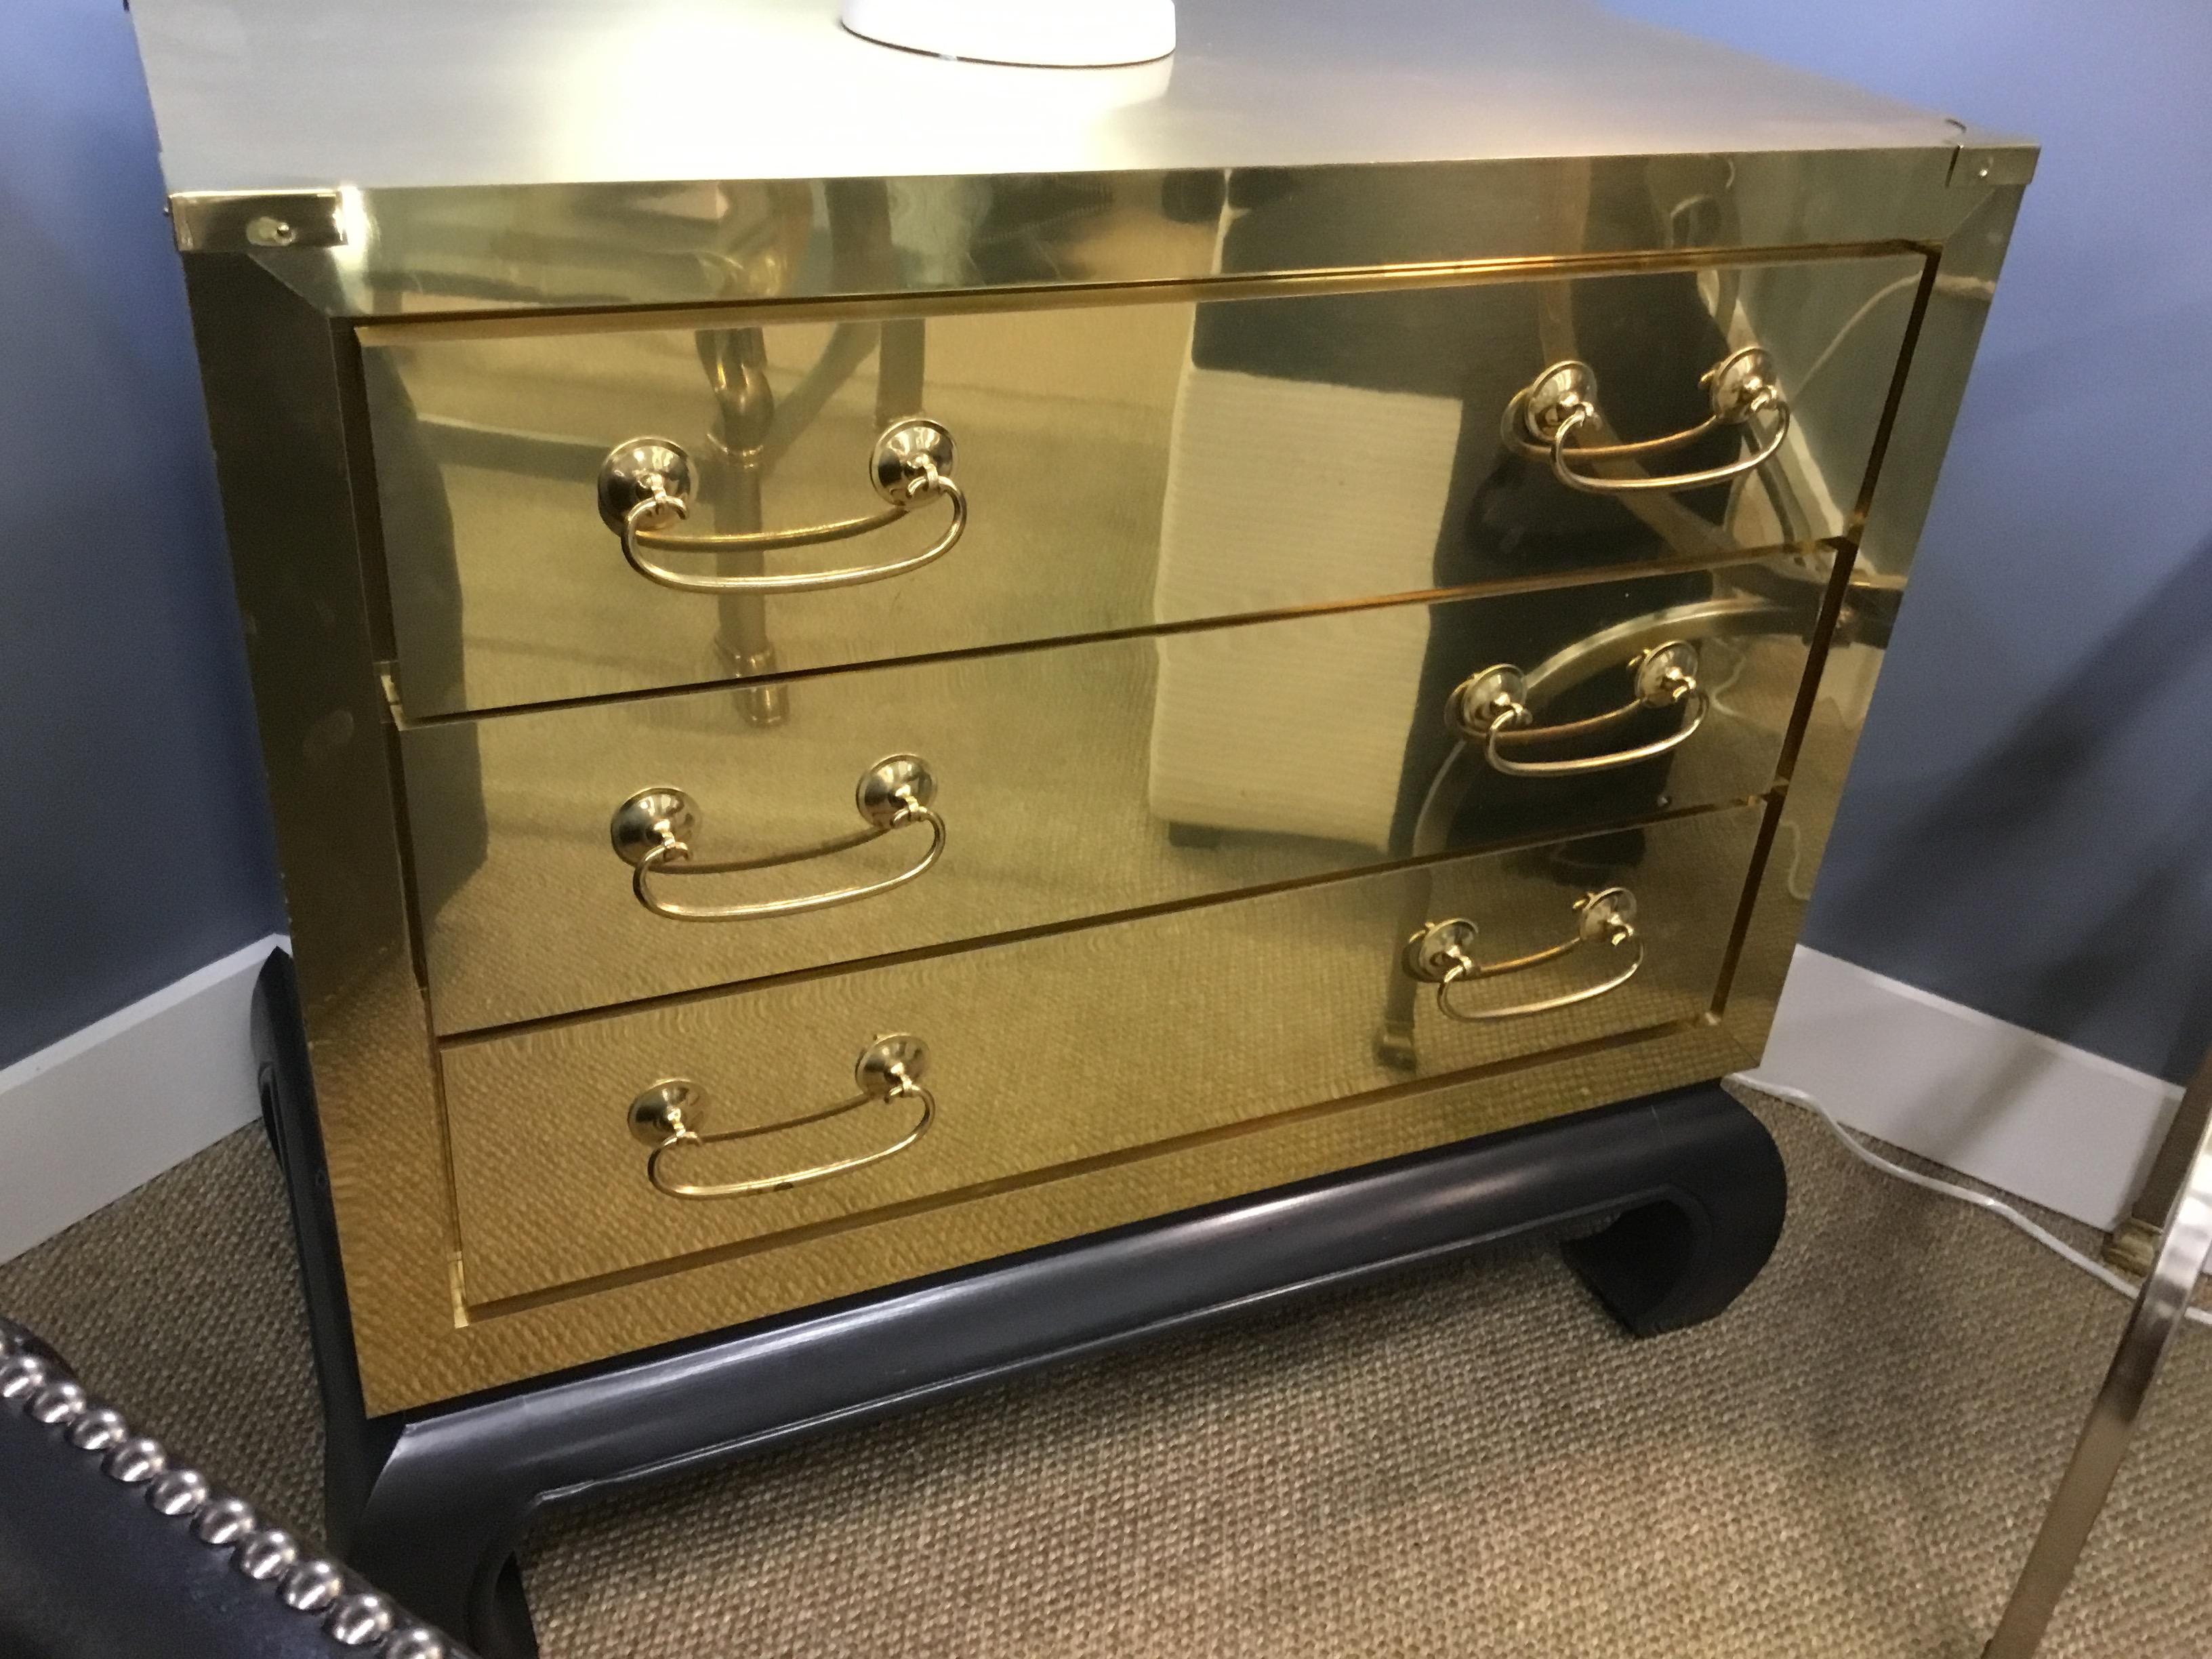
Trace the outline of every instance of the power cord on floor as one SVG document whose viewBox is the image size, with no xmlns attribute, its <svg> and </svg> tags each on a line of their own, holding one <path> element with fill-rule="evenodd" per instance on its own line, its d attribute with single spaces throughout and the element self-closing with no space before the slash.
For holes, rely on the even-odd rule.
<svg viewBox="0 0 2212 1659">
<path fill-rule="evenodd" d="M 2072 1247 L 2014 1207 L 1990 1195 L 1911 1170 L 1871 1152 L 1853 1132 L 1843 1126 L 1818 1098 L 1804 1091 L 1739 1073 L 1729 1078 L 1753 1091 L 1781 1098 L 1814 1112 L 1853 1157 L 1875 1170 L 1910 1184 L 1965 1203 L 1998 1216 L 2112 1291 L 2131 1300 L 2138 1294 L 2139 1285 Z M 2212 1328 L 2212 1310 L 2191 1307 L 2184 1313 L 2189 1322 Z"/>
</svg>

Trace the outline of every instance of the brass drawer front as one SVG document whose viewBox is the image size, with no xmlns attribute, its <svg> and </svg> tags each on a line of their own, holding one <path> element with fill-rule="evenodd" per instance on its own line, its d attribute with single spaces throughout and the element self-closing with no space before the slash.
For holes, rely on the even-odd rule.
<svg viewBox="0 0 2212 1659">
<path fill-rule="evenodd" d="M 403 702 L 417 717 L 842 665 L 1670 560 L 1707 561 L 1814 542 L 1849 527 L 1923 266 L 1918 256 L 1886 254 L 1679 270 L 913 317 L 696 331 L 641 328 L 408 340 L 390 328 L 363 351 Z M 689 517 L 649 509 L 635 569 L 600 507 L 602 463 L 643 438 L 668 440 L 687 465 L 660 477 L 689 505 Z M 1781 401 L 1692 441 L 1609 461 L 1576 451 L 1696 430 L 1725 388 L 1700 379 L 1754 343 Z M 1556 363 L 1588 363 L 1559 478 L 1517 398 Z M 960 489 L 957 514 L 918 480 L 925 413 L 950 440 L 931 451 Z M 1742 464 L 1772 442 L 1769 462 L 1702 489 L 1589 493 Z M 805 545 L 684 552 L 701 536 L 811 532 Z M 896 565 L 903 573 L 823 591 L 761 591 L 828 569 L 869 574 Z M 607 502 L 617 521 L 643 487 L 634 465 Z M 904 461 L 875 468 L 879 441 L 901 432 Z M 670 580 L 740 585 L 720 594 L 672 590 Z M 760 689 L 755 714 L 773 719 L 776 693 Z M 1546 397 L 1553 426 L 1573 410 Z"/>
<path fill-rule="evenodd" d="M 956 1203 L 965 1195 L 1380 1089 L 1698 1018 L 1712 1006 L 1763 807 L 1747 805 L 1672 820 L 1640 833 L 1468 857 L 962 952 L 445 1045 L 442 1060 L 467 1300 L 475 1307 L 906 1206 Z M 896 1155 L 787 1189 L 696 1200 L 657 1190 L 629 1116 L 636 1097 L 671 1079 L 685 1082 L 688 1123 L 708 1136 L 807 1116 L 853 1095 L 854 1060 L 892 1031 L 927 1043 L 933 1123 Z M 1527 969 L 1449 988 L 1462 1013 L 1573 995 L 1613 979 L 1635 957 L 1638 971 L 1604 994 L 1517 1019 L 1447 1019 L 1431 986 L 1408 977 L 1405 917 L 1473 920 L 1485 961 L 1536 954 L 1573 936 L 1584 894 L 1618 886 L 1636 896 L 1636 937 L 1623 948 L 1596 940 Z M 913 1129 L 916 1102 L 878 1096 L 848 1112 L 753 1138 L 678 1149 L 659 1173 L 678 1185 L 743 1182 L 879 1152 Z M 1391 1020 L 1412 1012 L 1411 1042 L 1387 1040 Z"/>
<path fill-rule="evenodd" d="M 1344 872 L 1410 856 L 1553 835 L 1764 793 L 1795 704 L 1826 560 L 1686 572 L 874 669 L 793 683 L 785 723 L 759 729 L 729 689 L 416 726 L 401 735 L 434 1023 L 453 1033 Z M 1453 755 L 1455 689 L 1497 664 L 1518 665 L 1527 718 Z M 1668 640 L 1691 646 L 1699 688 L 1681 708 L 1641 707 L 1628 664 Z M 933 787 L 929 811 L 902 821 L 879 762 L 903 755 Z M 611 842 L 618 820 L 632 857 L 650 851 L 655 805 L 684 855 L 634 870 Z M 1632 717 L 1555 743 L 1545 729 L 1634 704 Z M 856 784 L 878 791 L 869 822 L 854 813 Z M 1656 745 L 1666 752 L 1624 767 L 1608 762 Z M 763 860 L 765 866 L 714 874 L 717 864 Z"/>
</svg>

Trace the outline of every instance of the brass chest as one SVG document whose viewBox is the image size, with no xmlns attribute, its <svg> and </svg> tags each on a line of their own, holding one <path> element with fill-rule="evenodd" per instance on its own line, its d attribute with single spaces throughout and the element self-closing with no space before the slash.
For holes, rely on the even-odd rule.
<svg viewBox="0 0 2212 1659">
<path fill-rule="evenodd" d="M 370 1413 L 404 1409 L 1753 1065 L 1764 1042 L 2033 151 L 1838 88 L 1562 8 L 1545 19 L 1395 4 L 1287 59 L 1285 18 L 1190 0 L 1176 61 L 1041 97 L 1018 71 L 903 58 L 837 34 L 817 6 L 545 8 L 505 80 L 477 59 L 378 66 L 382 24 L 318 18 L 346 73 L 224 112 L 239 61 L 199 35 L 201 0 L 139 7 L 199 340 L 279 823 L 354 1346 Z M 404 70 L 413 117 L 376 113 L 377 76 Z M 1358 9 L 1287 8 L 1324 34 Z"/>
</svg>

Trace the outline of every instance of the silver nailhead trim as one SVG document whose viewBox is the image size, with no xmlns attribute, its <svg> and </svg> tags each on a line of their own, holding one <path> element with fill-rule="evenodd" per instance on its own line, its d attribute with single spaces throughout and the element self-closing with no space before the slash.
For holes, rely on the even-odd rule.
<svg viewBox="0 0 2212 1659">
<path fill-rule="evenodd" d="M 50 1382 L 31 1399 L 28 1414 L 37 1421 L 51 1426 L 66 1425 L 86 1409 L 88 1403 L 87 1395 L 82 1387 L 73 1380 L 63 1379 Z"/>
<path fill-rule="evenodd" d="M 125 1441 L 109 1453 L 103 1465 L 104 1472 L 112 1479 L 126 1485 L 143 1485 L 161 1474 L 167 1467 L 167 1452 L 157 1441 L 142 1435 Z"/>
<path fill-rule="evenodd" d="M 229 1546 L 253 1530 L 257 1521 L 252 1507 L 238 1498 L 226 1496 L 206 1504 L 192 1522 L 192 1534 L 204 1543 L 218 1547 Z"/>
<path fill-rule="evenodd" d="M 36 1393 L 58 1374 L 44 1359 L 35 1354 L 21 1353 L 0 1362 L 0 1401 L 20 1402 Z"/>
<path fill-rule="evenodd" d="M 350 1595 L 336 1606 L 325 1621 L 325 1629 L 333 1639 L 345 1647 L 364 1647 L 378 1642 L 391 1631 L 395 1621 L 392 1607 L 383 1597 L 372 1592 Z"/>
<path fill-rule="evenodd" d="M 198 1472 L 187 1468 L 174 1468 L 160 1474 L 149 1487 L 148 1502 L 161 1515 L 174 1517 L 193 1514 L 207 1503 L 211 1494 L 208 1481 Z"/>
<path fill-rule="evenodd" d="M 239 1545 L 233 1562 L 238 1571 L 253 1580 L 264 1582 L 274 1579 L 288 1571 L 300 1557 L 299 1546 L 291 1534 L 279 1528 L 267 1528 L 256 1532 Z"/>
<path fill-rule="evenodd" d="M 253 1508 L 236 1497 L 216 1496 L 205 1477 L 193 1469 L 169 1467 L 167 1451 L 156 1439 L 131 1434 L 122 1414 L 92 1400 L 62 1364 L 35 1351 L 35 1340 L 22 1327 L 0 1317 L 0 1402 L 23 1406 L 41 1423 L 62 1428 L 68 1442 L 88 1452 L 100 1454 L 106 1476 L 124 1486 L 145 1486 L 148 1504 L 164 1516 L 189 1518 L 191 1535 L 213 1548 L 234 1547 L 234 1564 L 242 1574 L 261 1583 L 280 1580 L 276 1594 L 286 1605 L 306 1613 L 327 1612 L 324 1631 L 337 1644 L 349 1648 L 379 1647 L 379 1659 L 465 1659 L 435 1632 L 422 1626 L 398 1627 L 395 1608 L 374 1592 L 348 1594 L 341 1569 L 324 1559 L 301 1559 L 298 1542 L 281 1528 L 258 1528 Z"/>
<path fill-rule="evenodd" d="M 67 1437 L 72 1444 L 88 1451 L 104 1451 L 118 1444 L 129 1437 L 129 1426 L 120 1413 L 108 1407 L 100 1407 L 86 1410 L 73 1421 L 67 1431 Z"/>
<path fill-rule="evenodd" d="M 334 1603 L 345 1590 L 344 1577 L 333 1564 L 323 1559 L 308 1559 L 295 1566 L 283 1582 L 279 1590 L 280 1599 L 295 1610 L 311 1613 L 319 1612 Z"/>
</svg>

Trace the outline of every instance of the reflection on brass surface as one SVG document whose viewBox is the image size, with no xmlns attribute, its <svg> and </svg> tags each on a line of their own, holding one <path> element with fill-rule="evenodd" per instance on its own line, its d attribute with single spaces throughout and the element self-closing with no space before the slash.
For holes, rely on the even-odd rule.
<svg viewBox="0 0 2212 1659">
<path fill-rule="evenodd" d="M 887 292 L 915 295 L 1343 270 L 1385 271 L 1480 262 L 1501 266 L 1693 251 L 1727 254 L 1880 242 L 1942 244 L 1984 202 L 2019 199 L 2020 184 L 1954 178 L 1954 145 L 1379 163 L 1352 167 L 1247 168 L 844 179 L 365 189 L 349 194 L 343 210 L 362 233 L 335 249 L 257 248 L 251 257 L 314 308 L 331 316 L 387 319 L 707 306 L 742 300 L 850 300 Z M 862 273 L 835 258 L 842 205 L 856 186 L 888 193 L 890 260 Z M 1225 241 L 1221 228 L 1264 204 L 1280 228 L 1263 246 Z"/>
<path fill-rule="evenodd" d="M 276 813 L 360 1373 L 372 1414 L 454 1396 L 908 1278 L 1692 1080 L 1756 1060 L 2021 197 L 2022 149 L 1978 179 L 1949 141 L 1884 147 L 1298 167 L 341 191 L 327 235 L 249 232 L 274 204 L 178 202 L 179 228 L 240 234 L 241 251 L 185 260 Z M 674 593 L 625 565 L 592 496 L 611 447 L 665 431 L 696 465 L 693 532 L 738 535 L 836 523 L 881 507 L 855 459 L 893 422 L 921 413 L 952 425 L 978 514 L 954 556 L 840 594 Z M 843 830 L 855 774 L 899 745 L 931 757 L 957 834 L 926 880 L 805 921 L 683 925 L 647 914 L 606 837 L 614 809 L 647 786 L 679 785 L 706 815 L 702 858 L 817 848 Z M 945 1045 L 941 1115 L 927 1139 L 843 1182 L 735 1200 L 744 1227 L 650 1188 L 623 1109 L 678 1067 L 707 1096 L 705 1133 L 762 1127 L 839 1097 L 855 1048 L 902 1023 Z M 1718 490 L 1595 499 L 1497 441 L 1511 394 L 1570 358 L 1600 372 L 1610 437 L 1632 442 L 1699 422 L 1697 374 L 1751 344 L 1769 350 L 1794 416 L 1773 461 Z M 1479 922 L 1486 962 L 1545 950 L 1571 902 L 1613 881 L 1638 893 L 1652 954 L 1635 980 L 1578 1006 L 1477 1027 L 1445 1020 L 1396 960 L 1407 936 L 1438 916 Z M 1506 776 L 1444 721 L 1453 687 L 1490 665 L 1517 665 L 1537 722 L 1567 728 L 1621 708 L 1633 657 L 1680 638 L 1698 645 L 1705 720 L 1642 709 L 1620 731 L 1502 738 L 1500 757 L 1534 763 L 1683 738 L 1674 752 L 1583 779 Z M 785 1140 L 903 1133 L 878 1103 L 698 1152 L 697 1185 L 834 1157 Z M 1653 881 L 1669 846 L 1725 832 L 1731 850 L 1677 892 Z M 469 711 L 712 683 L 720 690 L 478 720 Z M 747 547 L 698 557 L 703 574 L 779 574 L 804 562 Z M 480 1188 L 518 1146 L 549 1184 L 503 1200 Z M 893 560 L 943 534 L 935 514 L 866 532 Z M 1450 854 L 1630 824 L 1557 855 Z M 1811 619 L 1833 554 L 1845 580 L 1832 651 Z M 1747 894 L 1738 885 L 1756 807 L 1699 811 L 1769 792 Z M 1372 602 L 1489 584 L 1481 608 Z M 438 1048 L 424 983 L 445 1031 L 548 1021 Z M 1554 995 L 1594 982 L 1571 954 L 1542 968 Z M 1683 458 L 1698 469 L 1744 459 L 1741 431 Z M 643 995 L 664 1001 L 587 1019 L 570 1011 Z M 1204 619 L 1310 612 L 1275 624 L 1198 628 Z M 1751 567 L 1747 550 L 1820 550 Z"/>
<path fill-rule="evenodd" d="M 1546 836 L 1765 793 L 1771 784 L 1827 562 L 1824 558 L 1613 580 L 1429 605 L 1387 606 L 1190 633 L 901 665 L 805 681 L 788 724 L 757 731 L 725 693 L 714 690 L 416 727 L 399 736 L 415 844 L 442 866 L 461 863 L 453 826 L 487 825 L 483 859 L 425 921 L 424 945 L 438 1028 L 458 1031 L 1332 873 L 1405 856 Z M 1427 844 L 1412 846 L 1414 816 L 1454 750 L 1450 690 L 1468 672 L 1512 653 L 1539 678 L 1527 694 L 1545 720 L 1616 706 L 1630 695 L 1644 626 L 1704 641 L 1710 708 L 1696 734 L 1673 752 L 1589 776 L 1505 777 L 1477 765 Z M 690 848 L 697 857 L 765 868 L 685 880 L 683 898 L 731 908 L 882 883 L 875 896 L 830 910 L 691 924 L 668 920 L 639 903 L 632 870 L 608 843 L 609 813 L 645 785 L 679 792 L 702 817 Z M 834 843 L 818 867 L 781 859 L 850 826 L 854 779 L 890 749 L 927 756 L 949 836 L 942 855 L 920 880 L 890 884 L 915 868 L 920 829 Z M 1639 708 L 1638 720 L 1523 751 L 1557 759 L 1668 738 L 1684 717 L 1673 707 Z M 480 765 L 480 794 L 457 802 L 465 748 Z M 1737 632 L 1747 610 L 1765 619 L 1765 632 Z"/>
<path fill-rule="evenodd" d="M 443 1060 L 468 1299 L 473 1306 L 927 1198 L 950 1201 L 965 1190 L 1398 1083 L 1374 1048 L 1402 941 L 1392 930 L 1402 874 L 1385 873 L 983 949 L 447 1045 Z M 1551 945 L 1574 900 L 1590 887 L 1634 882 L 1644 971 L 1607 995 L 1516 1022 L 1476 1027 L 1424 1016 L 1415 1036 L 1419 1075 L 1435 1077 L 1603 1037 L 1698 1019 L 1711 1006 L 1733 917 L 1712 896 L 1738 890 L 1763 809 L 1752 805 L 1692 816 L 1634 832 L 1463 860 L 1428 872 L 1438 902 L 1480 921 L 1485 937 L 1506 951 Z M 738 1118 L 774 1124 L 836 1093 L 857 1047 L 884 1030 L 927 1033 L 939 1121 L 929 1137 L 897 1158 L 833 1181 L 726 1206 L 672 1206 L 643 1179 L 625 1105 L 657 1078 L 695 1079 Z M 889 1100 L 758 1139 L 757 1171 L 830 1163 L 881 1146 L 911 1109 Z M 1516 975 L 1530 998 L 1577 990 L 1586 973 L 1570 955 Z"/>
<path fill-rule="evenodd" d="M 961 435 L 961 487 L 981 506 L 953 556 L 931 562 L 958 527 L 891 523 L 870 533 L 894 580 L 811 592 L 805 572 L 702 576 L 766 593 L 758 624 L 782 672 L 1557 575 L 1674 556 L 1709 560 L 1838 535 L 1857 496 L 1911 306 L 1874 297 L 1917 289 L 1922 258 L 1889 255 L 1422 289 L 933 316 L 911 321 L 927 338 L 922 407 Z M 412 539 L 392 482 L 382 484 L 402 702 L 412 719 L 726 678 L 714 601 L 640 576 L 602 522 L 601 465 L 646 430 L 708 462 L 718 404 L 691 331 L 410 342 L 403 329 L 370 347 L 373 426 L 379 450 L 412 443 L 436 456 L 452 534 Z M 744 522 L 686 525 L 686 538 L 866 521 L 882 505 L 855 460 L 878 436 L 879 383 L 835 323 L 757 327 L 771 422 L 748 455 Z M 1571 345 L 1608 376 L 1607 419 L 1624 432 L 1692 428 L 1665 463 L 1729 472 L 1654 504 L 1590 498 L 1499 438 L 1499 417 L 1559 346 Z M 1743 428 L 1710 419 L 1703 373 L 1755 336 L 1790 391 L 1795 422 L 1770 463 L 1743 469 Z M 451 560 L 450 588 L 411 579 L 417 566 Z M 1228 234 L 1264 234 L 1270 215 L 1258 210 Z M 659 511 L 648 492 L 629 512 Z"/>
<path fill-rule="evenodd" d="M 1696 1024 L 1547 1056 L 1467 1081 L 1401 1085 L 1375 1093 L 1286 1107 L 1273 1115 L 1041 1176 L 991 1183 L 950 1205 L 929 1200 L 702 1252 L 670 1273 L 663 1265 L 608 1277 L 586 1293 L 565 1288 L 468 1307 L 464 1325 L 414 1328 L 378 1350 L 370 1409 L 389 1411 L 501 1383 L 1139 1220 L 1726 1073 L 1754 1060 L 1716 1024 Z"/>
<path fill-rule="evenodd" d="M 1956 238 L 1945 245 L 1910 345 L 1909 366 L 1876 458 L 1881 489 L 1869 477 L 1869 503 L 1863 500 L 1863 538 L 1844 570 L 1846 584 L 1832 638 L 1809 659 L 1798 733 L 1784 759 L 1790 781 L 1746 900 L 1739 952 L 1732 966 L 1723 1019 L 1735 1037 L 1754 1054 L 1763 1050 L 1872 697 L 1899 599 L 2008 240 L 2020 197 L 2016 188 L 1978 199 Z"/>
</svg>

